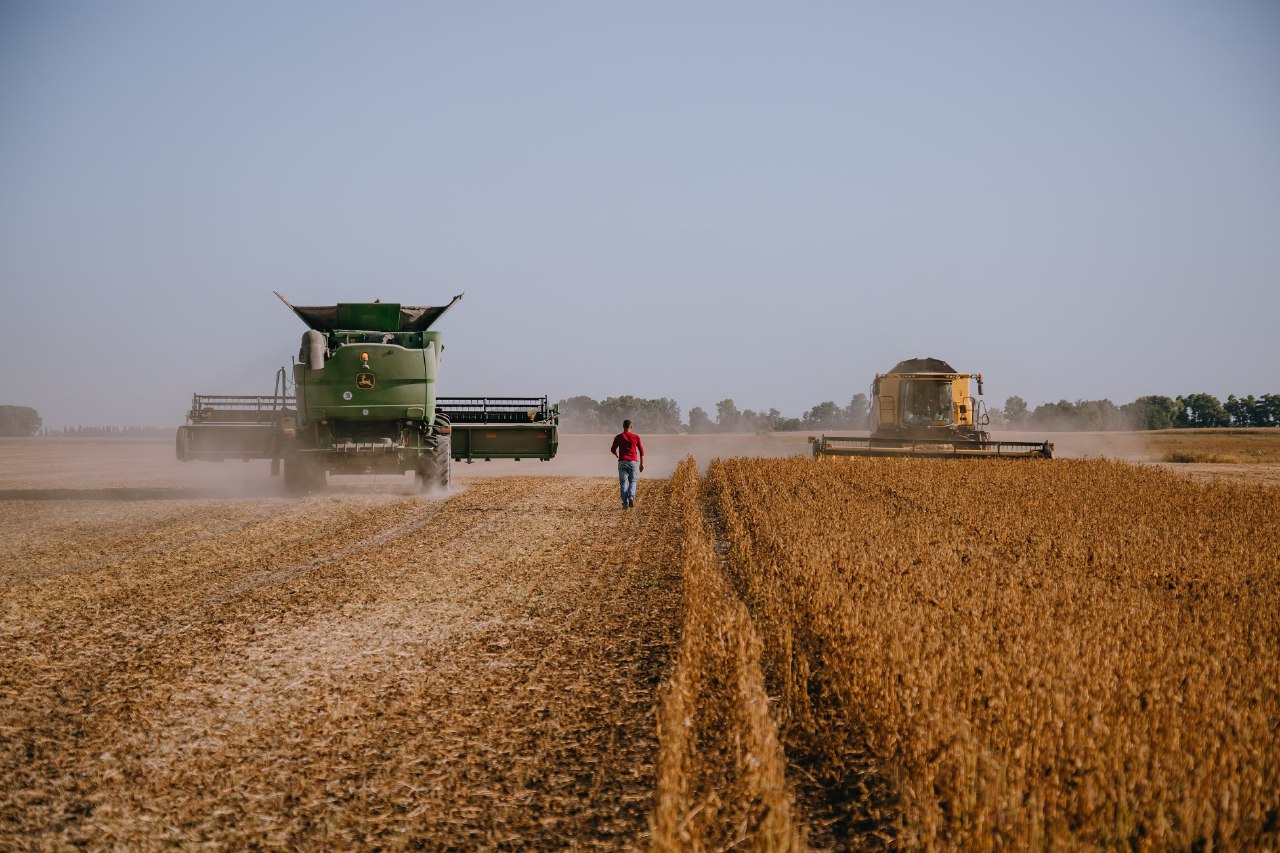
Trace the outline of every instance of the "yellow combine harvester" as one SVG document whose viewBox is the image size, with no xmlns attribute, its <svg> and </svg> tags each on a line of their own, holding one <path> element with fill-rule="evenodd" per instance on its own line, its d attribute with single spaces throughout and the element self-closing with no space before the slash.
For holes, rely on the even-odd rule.
<svg viewBox="0 0 1280 853">
<path fill-rule="evenodd" d="M 869 439 L 824 435 L 810 440 L 815 458 L 889 456 L 1008 458 L 1053 458 L 1052 442 L 992 441 L 984 427 L 990 422 L 984 404 L 971 393 L 971 383 L 976 383 L 978 396 L 982 395 L 982 374 L 957 373 L 946 361 L 932 358 L 917 358 L 900 362 L 887 374 L 876 374 L 871 391 L 871 433 Z"/>
</svg>

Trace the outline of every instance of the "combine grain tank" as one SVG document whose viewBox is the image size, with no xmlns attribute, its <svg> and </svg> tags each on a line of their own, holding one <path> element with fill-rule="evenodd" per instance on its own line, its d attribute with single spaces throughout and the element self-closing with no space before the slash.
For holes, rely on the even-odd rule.
<svg viewBox="0 0 1280 853">
<path fill-rule="evenodd" d="M 294 492 L 322 487 L 328 473 L 346 474 L 415 472 L 423 489 L 449 489 L 452 460 L 552 459 L 558 447 L 558 411 L 544 398 L 436 397 L 436 386 L 443 349 L 441 333 L 430 328 L 462 295 L 441 307 L 404 306 L 394 303 L 346 303 L 317 307 L 295 306 L 276 294 L 307 326 L 292 373 L 279 369 L 273 394 L 261 396 L 195 395 L 185 424 L 176 434 L 178 460 L 270 459 L 272 475 L 283 473 L 286 486 Z"/>
<path fill-rule="evenodd" d="M 982 374 L 958 373 L 945 361 L 932 358 L 917 358 L 900 362 L 886 374 L 876 374 L 871 391 L 871 433 L 868 439 L 825 435 L 810 439 L 814 456 L 818 459 L 840 456 L 893 456 L 1015 458 L 1052 458 L 1053 444 L 1047 441 L 1039 442 L 993 441 L 984 427 L 990 422 L 984 404 L 972 392 L 975 385 L 979 397 L 983 392 Z"/>
</svg>

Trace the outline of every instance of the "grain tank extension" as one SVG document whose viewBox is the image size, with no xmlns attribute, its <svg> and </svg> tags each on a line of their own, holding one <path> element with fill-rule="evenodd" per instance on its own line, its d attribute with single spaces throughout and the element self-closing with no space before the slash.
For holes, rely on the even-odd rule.
<svg viewBox="0 0 1280 853">
<path fill-rule="evenodd" d="M 177 433 L 176 450 L 178 460 L 270 459 L 272 475 L 282 473 L 290 491 L 308 491 L 324 485 L 327 474 L 414 473 L 423 489 L 449 489 L 452 460 L 552 459 L 558 447 L 558 410 L 542 398 L 438 397 L 436 391 L 443 349 L 442 335 L 431 326 L 461 298 L 461 294 L 442 307 L 404 306 L 394 303 L 346 303 L 316 307 L 296 306 L 276 294 L 307 326 L 291 372 L 279 369 L 271 396 L 194 395 L 186 423 Z"/>
<path fill-rule="evenodd" d="M 1039 442 L 995 441 L 984 428 L 990 421 L 982 401 L 983 374 L 958 373 L 945 361 L 932 358 L 917 358 L 902 361 L 886 374 L 876 374 L 871 390 L 871 435 L 866 438 L 823 436 L 810 439 L 815 458 L 846 456 L 895 456 L 993 458 L 1053 458 L 1053 444 L 1047 441 Z M 975 383 L 978 397 L 972 393 Z"/>
</svg>

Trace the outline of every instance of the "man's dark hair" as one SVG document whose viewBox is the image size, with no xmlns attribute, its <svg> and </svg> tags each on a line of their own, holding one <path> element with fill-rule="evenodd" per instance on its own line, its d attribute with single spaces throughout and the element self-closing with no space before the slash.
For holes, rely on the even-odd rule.
<svg viewBox="0 0 1280 853">
<path fill-rule="evenodd" d="M 623 429 L 626 430 L 632 426 L 632 422 L 629 418 L 623 421 Z"/>
</svg>

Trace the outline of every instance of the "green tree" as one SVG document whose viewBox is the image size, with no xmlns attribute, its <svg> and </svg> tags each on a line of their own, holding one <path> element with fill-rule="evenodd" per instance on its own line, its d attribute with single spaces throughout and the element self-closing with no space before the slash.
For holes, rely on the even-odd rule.
<svg viewBox="0 0 1280 853">
<path fill-rule="evenodd" d="M 859 430 L 868 429 L 870 406 L 870 402 L 866 394 L 860 392 L 852 396 L 849 404 L 844 413 L 845 426 L 850 429 Z"/>
<path fill-rule="evenodd" d="M 644 409 L 646 418 L 650 424 L 649 428 L 650 432 L 669 433 L 679 433 L 682 428 L 682 420 L 679 405 L 674 399 L 664 397 L 646 400 Z"/>
<path fill-rule="evenodd" d="M 641 406 L 639 399 L 631 395 L 623 395 L 615 397 L 608 397 L 601 401 L 600 408 L 600 418 L 605 432 L 615 432 L 620 431 L 623 420 L 629 419 L 633 421 L 637 432 L 641 432 L 640 419 Z"/>
<path fill-rule="evenodd" d="M 819 429 L 837 429 L 843 427 L 844 411 L 833 401 L 826 401 L 816 405 L 811 409 L 805 412 L 802 419 L 808 428 Z"/>
<path fill-rule="evenodd" d="M 717 415 L 716 423 L 718 432 L 732 432 L 738 428 L 741 414 L 731 397 L 716 403 Z"/>
<path fill-rule="evenodd" d="M 1259 426 L 1280 427 L 1280 394 L 1262 394 L 1255 407 L 1254 419 Z"/>
<path fill-rule="evenodd" d="M 1026 401 L 1017 396 L 1010 396 L 1005 402 L 1002 412 L 1004 422 L 1009 426 L 1015 428 L 1025 424 L 1028 418 L 1028 407 Z"/>
<path fill-rule="evenodd" d="M 713 432 L 715 426 L 705 410 L 700 407 L 695 406 L 689 412 L 689 429 L 691 433 L 698 434 L 703 434 Z"/>
<path fill-rule="evenodd" d="M 42 420 L 35 409 L 27 406 L 7 405 L 0 405 L 0 437 L 33 437 L 42 425 Z"/>
<path fill-rule="evenodd" d="M 620 430 L 623 420 L 632 419 L 636 432 L 663 433 L 680 432 L 681 423 L 679 406 L 674 400 L 667 398 L 648 399 L 627 395 L 610 397 L 600 402 L 600 417 L 604 431 Z"/>
<path fill-rule="evenodd" d="M 1150 395 L 1141 397 L 1121 407 L 1121 414 L 1130 429 L 1145 430 L 1157 430 L 1173 428 L 1181 411 L 1180 405 L 1173 399 L 1166 396 Z"/>
<path fill-rule="evenodd" d="M 798 431 L 805 429 L 805 423 L 799 418 L 792 417 L 790 418 L 785 417 L 775 408 L 771 408 L 767 414 L 769 421 L 770 430 L 779 432 Z"/>
<path fill-rule="evenodd" d="M 559 408 L 562 428 L 567 432 L 576 433 L 596 433 L 602 431 L 602 425 L 600 421 L 600 404 L 592 398 L 587 396 L 576 396 L 561 401 L 557 404 Z"/>
<path fill-rule="evenodd" d="M 1042 429 L 1057 430 L 1071 430 L 1077 428 L 1076 410 L 1073 403 L 1063 399 L 1056 403 L 1046 403 L 1036 407 L 1027 420 L 1031 424 Z"/>
<path fill-rule="evenodd" d="M 1179 396 L 1176 401 L 1182 406 L 1177 425 L 1181 427 L 1200 428 L 1229 426 L 1230 417 L 1217 398 L 1208 393 L 1196 393 L 1185 397 Z"/>
<path fill-rule="evenodd" d="M 1124 428 L 1125 424 L 1119 408 L 1114 405 L 1108 398 L 1101 400 L 1077 401 L 1074 405 L 1074 415 L 1075 429 L 1094 431 L 1115 430 Z"/>
<path fill-rule="evenodd" d="M 1241 427 L 1247 427 L 1264 426 L 1265 417 L 1259 417 L 1263 414 L 1258 405 L 1259 401 L 1251 394 L 1242 399 L 1229 395 L 1223 406 L 1229 417 L 1232 426 Z"/>
<path fill-rule="evenodd" d="M 743 410 L 739 419 L 739 431 L 746 432 L 763 432 L 769 429 L 766 416 L 762 413 L 757 412 L 751 409 Z"/>
</svg>

